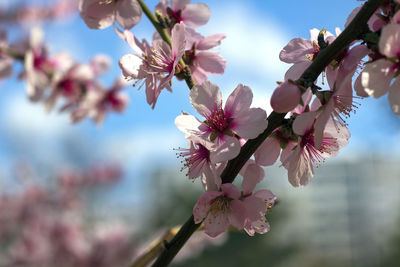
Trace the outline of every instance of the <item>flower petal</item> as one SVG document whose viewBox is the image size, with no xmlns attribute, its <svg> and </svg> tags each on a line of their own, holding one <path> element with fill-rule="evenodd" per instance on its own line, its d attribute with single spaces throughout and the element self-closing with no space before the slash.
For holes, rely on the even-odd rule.
<svg viewBox="0 0 400 267">
<path fill-rule="evenodd" d="M 194 62 L 194 64 L 195 64 L 202 69 L 204 74 L 208 75 L 217 74 L 223 74 L 225 70 L 226 66 L 226 60 L 217 53 L 212 51 L 204 51 L 197 54 L 196 53 L 196 58 Z"/>
<path fill-rule="evenodd" d="M 116 13 L 115 18 L 119 25 L 120 25 L 125 29 L 129 30 L 130 29 L 137 24 L 138 24 L 141 19 L 142 15 L 142 10 L 139 4 L 136 0 L 126 0 L 124 1 L 118 1 L 116 4 Z"/>
<path fill-rule="evenodd" d="M 226 38 L 226 35 L 224 34 L 214 34 L 204 38 L 198 42 L 196 48 L 199 50 L 207 50 L 215 47 L 221 44 L 221 41 Z"/>
<path fill-rule="evenodd" d="M 391 70 L 392 63 L 385 59 L 380 59 L 371 63 L 367 64 L 364 70 L 361 74 L 361 83 L 364 89 L 367 94 L 376 98 L 380 97 L 388 91 L 390 83 L 392 79 L 394 74 Z"/>
<path fill-rule="evenodd" d="M 193 87 L 190 92 L 191 103 L 198 113 L 202 115 L 206 114 L 210 114 L 214 109 L 216 105 L 220 105 L 222 102 L 222 96 L 220 90 L 218 86 L 208 81 L 206 81 L 201 84 L 198 84 Z"/>
<path fill-rule="evenodd" d="M 281 148 L 279 142 L 280 141 L 276 138 L 270 137 L 265 140 L 257 150 L 254 155 L 256 163 L 261 165 L 264 166 L 270 166 L 274 164 L 278 158 L 280 154 Z"/>
<path fill-rule="evenodd" d="M 223 141 L 220 145 L 216 147 L 215 151 L 211 151 L 210 156 L 210 158 L 211 162 L 216 163 L 224 162 L 236 157 L 239 154 L 240 150 L 240 144 L 238 140 L 234 137 L 229 136 L 225 136 Z"/>
<path fill-rule="evenodd" d="M 294 38 L 282 49 L 279 55 L 279 59 L 284 62 L 289 63 L 295 63 L 304 61 L 308 61 L 306 55 L 312 53 L 313 51 L 313 47 L 311 41 L 308 40 L 303 38 Z"/>
<path fill-rule="evenodd" d="M 200 223 L 207 215 L 209 211 L 211 203 L 212 200 L 221 195 L 222 195 L 222 192 L 215 191 L 211 191 L 203 194 L 199 197 L 193 209 L 193 211 L 194 219 L 195 223 Z"/>
<path fill-rule="evenodd" d="M 260 134 L 266 129 L 268 125 L 267 116 L 265 110 L 258 108 L 250 108 L 247 112 L 243 112 L 231 122 L 230 127 L 236 134 L 242 138 L 251 139 L 256 138 Z"/>
<path fill-rule="evenodd" d="M 211 13 L 207 5 L 206 5 L 202 3 L 198 3 L 194 4 L 188 4 L 182 11 L 182 15 L 183 22 L 187 25 L 195 28 L 203 25 L 207 23 L 211 15 Z"/>
<path fill-rule="evenodd" d="M 243 112 L 247 112 L 249 109 L 252 102 L 253 96 L 253 94 L 250 87 L 239 84 L 235 89 L 230 95 L 226 101 L 224 110 L 226 115 L 229 117 L 234 117 L 234 118 L 241 114 Z"/>
<path fill-rule="evenodd" d="M 243 176 L 242 186 L 242 190 L 244 195 L 248 195 L 252 193 L 257 184 L 263 179 L 264 175 L 264 171 L 259 165 L 255 164 L 249 164 L 247 167 Z"/>
</svg>

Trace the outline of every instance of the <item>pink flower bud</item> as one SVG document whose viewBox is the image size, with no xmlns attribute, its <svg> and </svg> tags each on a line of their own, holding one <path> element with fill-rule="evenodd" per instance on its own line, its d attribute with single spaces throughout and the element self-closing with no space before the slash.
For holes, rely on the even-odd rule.
<svg viewBox="0 0 400 267">
<path fill-rule="evenodd" d="M 271 98 L 271 106 L 275 112 L 281 113 L 285 113 L 290 111 L 296 107 L 299 103 L 300 101 L 301 93 L 297 85 L 287 81 L 285 81 L 276 88 Z"/>
</svg>

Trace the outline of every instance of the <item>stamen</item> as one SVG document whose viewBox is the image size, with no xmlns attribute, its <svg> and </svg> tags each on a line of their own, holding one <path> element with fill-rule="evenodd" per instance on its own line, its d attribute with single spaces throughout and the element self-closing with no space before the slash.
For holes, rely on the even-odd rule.
<svg viewBox="0 0 400 267">
<path fill-rule="evenodd" d="M 204 123 L 214 132 L 218 132 L 221 133 L 225 131 L 228 127 L 230 122 L 225 113 L 223 108 L 222 107 L 222 103 L 219 104 L 215 103 L 213 112 L 209 114 L 203 114 L 203 115 L 206 119 Z"/>
</svg>

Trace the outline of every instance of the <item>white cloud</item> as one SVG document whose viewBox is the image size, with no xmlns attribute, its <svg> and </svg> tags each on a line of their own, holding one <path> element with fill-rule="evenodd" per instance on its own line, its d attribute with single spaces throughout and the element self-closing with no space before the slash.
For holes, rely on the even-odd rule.
<svg viewBox="0 0 400 267">
<path fill-rule="evenodd" d="M 54 112 L 49 114 L 45 112 L 44 105 L 31 103 L 24 94 L 19 93 L 9 97 L 8 101 L 3 101 L 6 103 L 1 111 L 3 130 L 10 134 L 15 135 L 19 137 L 39 138 L 45 139 L 50 137 L 54 138 L 58 136 L 65 135 L 70 127 L 70 123 L 67 116 Z"/>
<path fill-rule="evenodd" d="M 250 72 L 265 79 L 269 79 L 278 80 L 282 78 L 288 65 L 283 63 L 279 59 L 279 51 L 286 45 L 287 35 L 280 25 L 276 22 L 266 18 L 266 14 L 249 10 L 245 3 L 233 3 L 222 10 L 215 10 L 213 13 L 214 17 L 207 28 L 207 34 L 220 33 L 224 33 L 228 36 L 223 42 L 221 46 L 221 54 L 227 59 L 228 65 L 244 74 Z"/>
<path fill-rule="evenodd" d="M 109 157 L 131 166 L 133 164 L 137 166 L 146 167 L 153 164 L 160 164 L 154 160 L 160 159 L 164 159 L 170 162 L 175 159 L 175 153 L 172 149 L 184 146 L 186 142 L 183 135 L 174 126 L 163 128 L 155 126 L 154 127 L 142 128 L 137 132 L 126 131 L 122 133 L 112 134 L 104 141 L 104 146 L 105 154 Z"/>
</svg>

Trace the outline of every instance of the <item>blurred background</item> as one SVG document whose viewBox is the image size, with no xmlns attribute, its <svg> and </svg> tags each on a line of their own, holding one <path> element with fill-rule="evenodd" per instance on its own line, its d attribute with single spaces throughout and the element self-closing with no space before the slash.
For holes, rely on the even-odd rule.
<svg viewBox="0 0 400 267">
<path fill-rule="evenodd" d="M 46 113 L 44 105 L 28 102 L 25 83 L 16 79 L 22 67 L 16 63 L 13 76 L 0 82 L 0 181 L 2 196 L 0 206 L 0 266 L 37 266 L 41 259 L 54 252 L 37 236 L 44 231 L 61 244 L 56 255 L 69 255 L 70 261 L 63 262 L 64 266 L 116 266 L 116 258 L 122 267 L 142 252 L 150 241 L 162 235 L 166 229 L 181 224 L 191 213 L 192 207 L 202 190 L 200 183 L 187 180 L 173 149 L 186 146 L 184 135 L 174 126 L 174 120 L 182 110 L 195 114 L 189 102 L 189 91 L 184 83 L 173 80 L 173 93 L 163 91 L 154 110 L 146 103 L 144 89 L 129 87 L 124 90 L 131 96 L 129 105 L 123 114 L 109 114 L 101 127 L 88 120 L 73 125 L 67 116 L 56 112 Z M 210 240 L 199 236 L 182 253 L 172 266 L 397 266 L 400 259 L 400 142 L 400 120 L 391 112 L 386 95 L 379 99 L 359 99 L 360 107 L 348 121 L 352 136 L 349 143 L 336 158 L 329 160 L 317 168 L 312 182 L 306 188 L 293 188 L 287 181 L 286 171 L 278 165 L 265 169 L 266 177 L 259 187 L 270 189 L 278 198 L 278 203 L 269 216 L 271 230 L 267 235 L 251 237 L 242 232 L 230 232 L 217 240 Z M 349 13 L 362 3 L 354 0 L 322 1 L 313 0 L 301 1 L 233 1 L 205 1 L 212 13 L 209 24 L 196 29 L 205 36 L 223 32 L 228 36 L 217 50 L 228 61 L 224 75 L 208 77 L 221 88 L 224 98 L 240 83 L 250 86 L 254 93 L 253 106 L 265 108 L 270 113 L 269 97 L 289 66 L 279 61 L 279 51 L 294 37 L 309 38 L 309 29 L 316 28 L 335 32 L 335 27 L 342 28 Z M 72 9 L 59 19 L 40 21 L 51 53 L 67 51 L 78 61 L 87 62 L 98 53 L 107 54 L 113 59 L 111 69 L 101 80 L 109 86 L 121 74 L 118 64 L 119 57 L 132 52 L 127 44 L 117 37 L 112 27 L 102 30 L 89 30 L 77 12 Z M 10 42 L 23 38 L 32 23 L 21 24 L 4 19 L 8 14 L 24 5 L 50 6 L 52 1 L 0 0 L 0 27 L 7 30 Z M 142 21 L 131 30 L 137 38 L 151 40 L 154 30 L 144 15 Z M 97 251 L 109 251 L 118 246 L 120 252 L 111 252 L 107 257 Z M 152 10 L 158 1 L 145 1 Z M 91 259 L 83 262 L 71 258 L 83 258 L 83 254 Z M 25 215 L 26 210 L 35 210 L 41 207 L 35 214 Z M 18 222 L 13 229 L 9 229 L 10 222 Z M 9 214 L 11 210 L 18 210 L 18 214 Z"/>
</svg>

